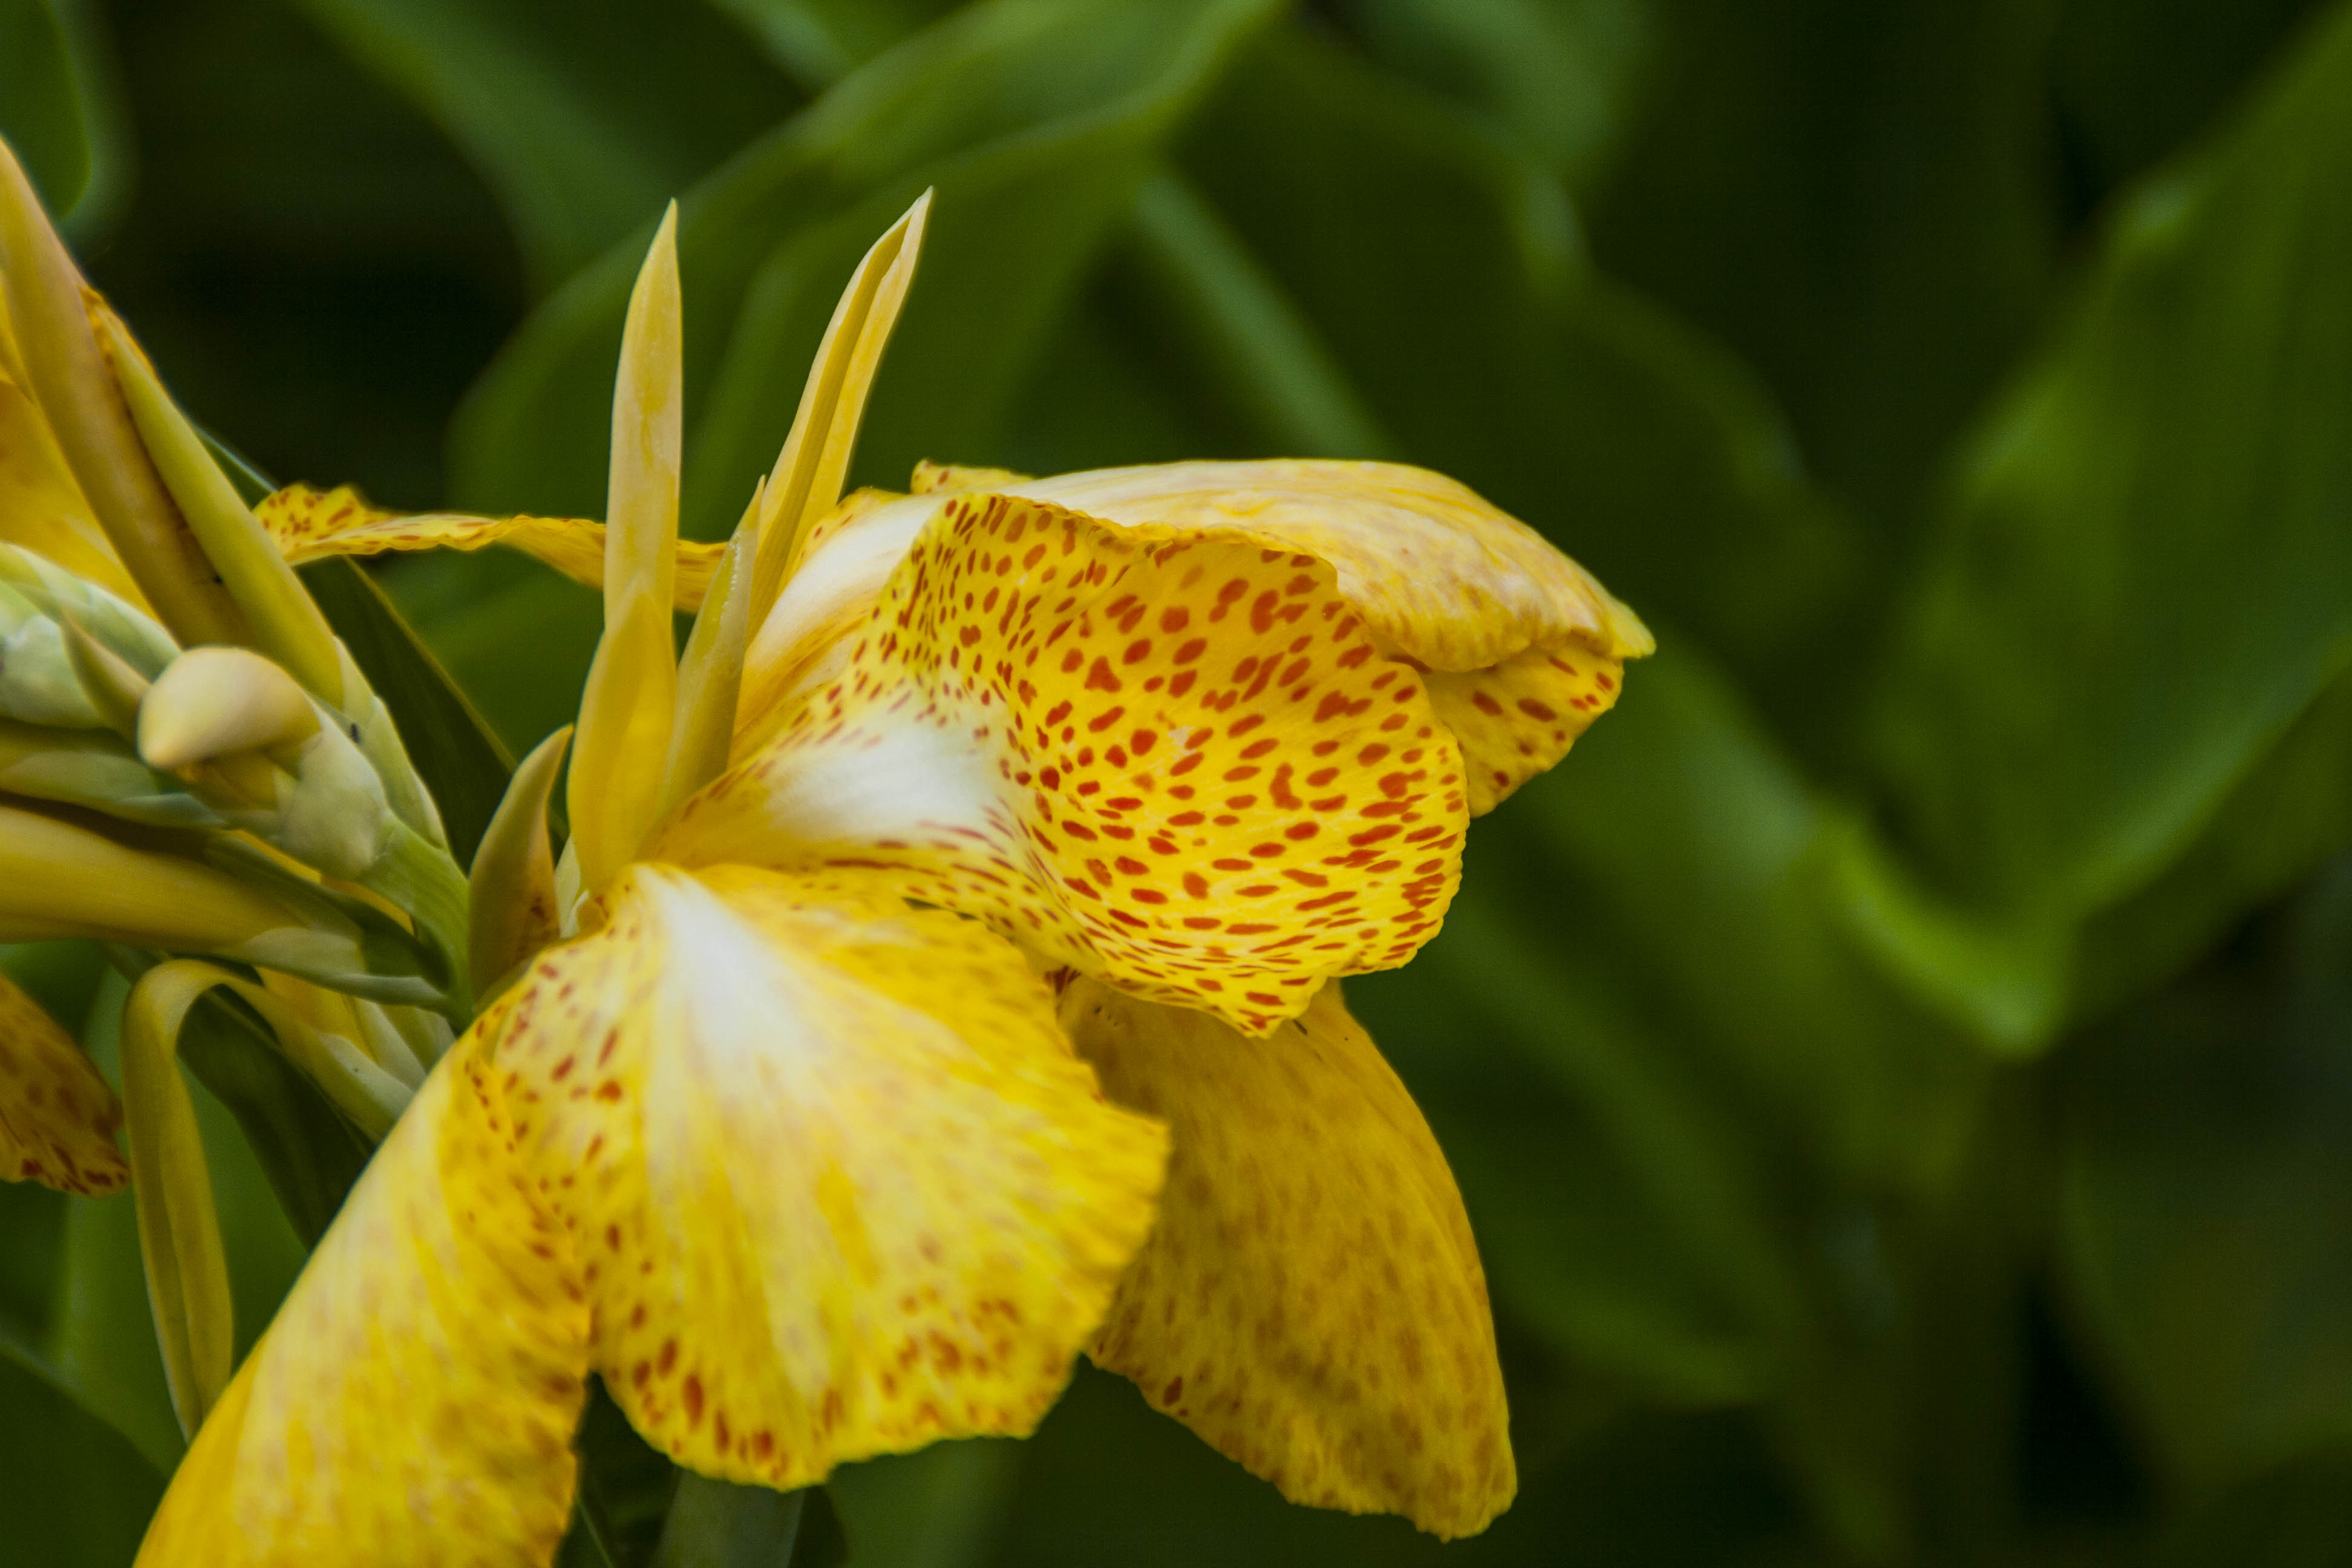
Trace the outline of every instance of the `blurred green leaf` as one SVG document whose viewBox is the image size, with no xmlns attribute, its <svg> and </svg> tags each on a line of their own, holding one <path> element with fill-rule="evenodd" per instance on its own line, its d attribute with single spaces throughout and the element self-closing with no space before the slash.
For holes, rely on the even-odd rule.
<svg viewBox="0 0 2352 1568">
<path fill-rule="evenodd" d="M 738 1485 L 683 1471 L 650 1568 L 786 1568 L 799 1558 L 796 1549 L 807 1494 L 802 1491 L 782 1492 L 756 1486 Z"/>
<path fill-rule="evenodd" d="M 2053 5 L 2046 0 L 1674 0 L 1654 5 L 1654 71 L 1590 216 L 1595 248 L 1608 269 L 1719 335 L 1756 366 L 1790 413 L 1808 463 L 1876 524 L 1891 556 L 1902 556 L 1924 493 L 1949 443 L 2036 326 L 2052 282 L 2055 216 L 2047 151 L 2046 53 Z"/>
<path fill-rule="evenodd" d="M 1021 1467 L 1022 1450 L 1017 1444 L 994 1438 L 940 1442 L 910 1454 L 890 1456 L 845 1467 L 827 1484 L 854 1550 L 854 1568 L 977 1568 L 987 1560 L 1003 1521 Z"/>
<path fill-rule="evenodd" d="M 2321 1446 L 2352 1443 L 2352 864 L 2338 860 L 2244 956 L 2219 962 L 2121 1016 L 2077 1068 L 2069 1095 L 2058 1206 L 2066 1270 L 2080 1317 L 2169 1474 L 2206 1494 Z"/>
<path fill-rule="evenodd" d="M 539 0 L 301 0 L 302 7 L 353 54 L 421 105 L 461 147 L 499 195 L 542 292 L 562 280 L 624 235 L 658 216 L 663 205 L 755 133 L 796 108 L 802 95 L 762 61 L 743 34 L 701 5 L 647 0 L 585 6 Z"/>
<path fill-rule="evenodd" d="M 63 232 L 76 242 L 89 243 L 117 216 L 126 193 L 128 150 L 121 110 L 95 37 L 95 23 L 86 0 L 0 0 L 0 136 L 6 139 Z"/>
<path fill-rule="evenodd" d="M 2078 201 L 2088 207 L 2194 136 L 2242 90 L 2243 82 L 2310 14 L 2325 8 L 2312 0 L 2070 0 L 2061 9 L 2051 52 L 2054 95 Z"/>
<path fill-rule="evenodd" d="M 0 1333 L 0 1568 L 119 1568 L 131 1562 L 164 1487 L 165 1473 L 126 1437 L 94 1415 L 44 1369 Z"/>
<path fill-rule="evenodd" d="M 1347 25 L 1381 66 L 1483 110 L 1517 137 L 1580 192 L 1600 177 L 1632 113 L 1664 8 L 1647 0 L 1353 0 L 1339 10 Z"/>
<path fill-rule="evenodd" d="M 772 464 L 841 283 L 862 250 L 928 184 L 939 191 L 921 271 L 866 421 L 859 472 L 898 485 L 919 456 L 984 461 L 1055 311 L 1176 120 L 1190 105 L 1236 36 L 1263 15 L 1262 0 L 1210 0 L 1134 7 L 1094 0 L 992 0 L 961 12 L 845 79 L 809 110 L 750 147 L 682 202 L 679 242 L 688 305 L 688 465 L 687 530 L 707 538 L 732 525 L 752 479 Z M 463 412 L 454 437 L 460 494 L 484 510 L 601 510 L 611 366 L 640 241 L 630 238 L 547 303 L 502 353 Z"/>
<path fill-rule="evenodd" d="M 2149 1555 L 2153 1568 L 2332 1568 L 2352 1559 L 2352 1513 L 2343 1503 L 2352 1492 L 2352 1452 L 2339 1447 L 2316 1452 L 2271 1470 L 2185 1511 Z"/>
<path fill-rule="evenodd" d="M 1846 826 L 1823 805 L 1720 675 L 1667 633 L 1656 656 L 1632 668 L 1619 709 L 1580 741 L 1567 767 L 1528 787 L 1514 806 L 1526 835 L 1545 847 L 1571 879 L 1550 894 L 1662 1008 L 1697 1029 L 1805 1129 L 1830 1169 L 1928 1191 L 1939 1185 L 1960 1156 L 1986 1081 L 1986 1062 L 1967 1038 L 1925 1014 L 1870 961 L 1851 931 L 1853 913 L 1832 870 Z"/>
<path fill-rule="evenodd" d="M 812 91 L 828 84 L 955 8 L 956 0 L 709 0 L 715 8 L 732 16 L 762 43 L 771 58 Z"/>
<path fill-rule="evenodd" d="M 1558 181 L 1435 100 L 1401 86 L 1297 30 L 1275 33 L 1243 58 L 1184 147 L 1183 168 L 1346 375 L 1401 456 L 1462 479 L 1573 552 L 1640 610 L 1671 617 L 1764 666 L 1810 626 L 1846 586 L 1854 563 L 1849 531 L 1802 483 L 1785 432 L 1755 384 L 1720 350 L 1592 271 Z"/>
<path fill-rule="evenodd" d="M 2281 742 L 2352 660 L 2352 307 L 2336 279 L 2352 265 L 2352 206 L 2335 196 L 2352 177 L 2352 14 L 2339 10 L 2226 140 L 2143 187 L 2121 215 L 2065 331 L 2004 397 L 1973 442 L 1955 491 L 1950 524 L 1905 626 L 1875 731 L 1894 820 L 1944 879 L 1994 914 L 2057 928 L 2141 892 L 2205 835 L 2194 881 L 2173 887 L 2185 910 L 2139 909 L 2131 918 L 2146 931 L 2170 921 L 2210 931 L 2234 896 L 2275 881 L 2343 840 L 2343 807 L 2319 799 L 2341 766 L 2327 741 L 2281 752 Z M 2310 797 L 2282 833 L 2225 820 Z M 2294 778 L 2260 771 L 2272 757 L 2297 763 Z"/>
</svg>

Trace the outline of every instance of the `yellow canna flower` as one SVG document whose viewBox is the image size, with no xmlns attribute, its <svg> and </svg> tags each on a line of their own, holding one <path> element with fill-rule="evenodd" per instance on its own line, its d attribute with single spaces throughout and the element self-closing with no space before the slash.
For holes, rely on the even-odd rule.
<svg viewBox="0 0 2352 1568">
<path fill-rule="evenodd" d="M 1028 1432 L 1085 1351 L 1298 1501 L 1405 1514 L 1441 1536 L 1475 1532 L 1507 1504 L 1516 1482 L 1484 1279 L 1454 1180 L 1417 1108 L 1339 998 L 1337 977 L 1401 963 L 1433 933 L 1454 889 L 1467 818 L 1561 755 L 1650 642 L 1639 622 L 1537 535 L 1448 479 L 1392 465 L 1190 464 L 1037 479 L 926 467 L 911 496 L 838 495 L 866 395 L 920 247 L 921 203 L 860 267 L 826 337 L 791 437 L 736 534 L 691 588 L 675 541 L 680 397 L 674 215 L 659 230 L 631 303 L 616 392 L 609 529 L 598 541 L 607 618 L 572 751 L 570 848 L 551 867 L 539 834 L 560 740 L 527 762 L 474 879 L 477 987 L 497 996 L 427 1079 L 194 1444 L 142 1549 L 142 1563 L 550 1562 L 570 1514 L 572 1424 L 593 1372 L 651 1443 L 701 1474 L 790 1489 L 845 1461 L 965 1434 Z M 537 534 L 550 556 L 584 550 L 584 522 L 375 518 L 394 546 Z M 703 605 L 681 665 L 668 626 L 674 603 Z"/>
</svg>

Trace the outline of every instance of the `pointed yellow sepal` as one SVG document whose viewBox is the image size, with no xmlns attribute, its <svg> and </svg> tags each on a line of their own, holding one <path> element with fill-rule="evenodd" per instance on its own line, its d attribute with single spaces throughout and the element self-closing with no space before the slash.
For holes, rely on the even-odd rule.
<svg viewBox="0 0 2352 1568">
<path fill-rule="evenodd" d="M 177 1065 L 177 1043 L 188 1010 L 210 985 L 230 978 L 226 972 L 194 961 L 176 961 L 152 968 L 133 986 L 123 1016 L 121 1040 L 124 1107 L 142 1260 L 170 1394 L 184 1433 L 192 1436 L 228 1383 L 233 1368 L 233 1309 L 226 1258 L 207 1163 L 192 1099 Z"/>
<path fill-rule="evenodd" d="M 605 628 L 584 689 L 568 797 L 571 823 L 589 889 L 603 888 L 632 857 L 655 818 L 670 739 L 677 677 L 671 624 L 682 427 L 682 324 L 673 204 L 662 220 L 633 291 L 625 327 L 614 398 L 605 549 Z"/>
<path fill-rule="evenodd" d="M 750 627 L 752 564 L 756 558 L 764 479 L 755 491 L 712 581 L 711 591 L 698 616 L 681 662 L 676 713 L 658 811 L 664 816 L 726 769 L 729 762 Z"/>
<path fill-rule="evenodd" d="M 800 561 L 808 526 L 837 504 L 872 383 L 912 281 L 932 198 L 928 189 L 901 218 L 868 249 L 839 302 L 820 345 L 790 433 L 767 483 L 751 602 L 751 623 L 759 624 Z"/>
<path fill-rule="evenodd" d="M 518 767 L 476 853 L 469 880 L 469 965 L 478 1007 L 489 1002 L 502 981 L 559 936 L 560 919 L 553 859 L 549 847 L 548 806 L 555 779 L 573 731 L 568 726 L 545 739 Z"/>
<path fill-rule="evenodd" d="M 184 643 L 245 642 L 247 628 L 152 468 L 99 346 L 88 312 L 86 286 L 45 216 L 14 153 L 0 142 L 0 274 L 27 389 L 45 417 L 66 463 L 123 564 L 159 617 Z"/>
</svg>

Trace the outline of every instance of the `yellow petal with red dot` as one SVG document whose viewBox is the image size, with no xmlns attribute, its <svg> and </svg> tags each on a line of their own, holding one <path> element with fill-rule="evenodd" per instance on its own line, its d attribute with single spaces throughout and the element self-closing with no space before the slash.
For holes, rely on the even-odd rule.
<svg viewBox="0 0 2352 1568">
<path fill-rule="evenodd" d="M 1004 492 L 1048 500 L 1122 527 L 1234 532 L 1273 548 L 1317 555 L 1336 569 L 1339 589 L 1378 636 L 1435 669 L 1466 670 L 1496 665 L 1522 650 L 1574 641 L 1613 658 L 1638 658 L 1654 646 L 1642 623 L 1586 572 L 1527 526 L 1450 478 L 1405 465 L 1334 460 L 1270 460 L 1245 462 L 1191 462 L 1081 472 L 1011 484 Z"/>
<path fill-rule="evenodd" d="M 0 1180 L 34 1180 L 62 1192 L 95 1196 L 120 1191 L 129 1181 L 129 1168 L 113 1139 L 122 1116 L 115 1095 L 81 1050 L 37 1003 L 4 977 L 0 976 Z"/>
<path fill-rule="evenodd" d="M 1549 649 L 1528 649 L 1490 668 L 1459 672 L 1433 670 L 1423 676 L 1434 707 L 1462 749 L 1471 814 L 1484 815 L 1528 779 L 1555 765 L 1586 728 L 1615 703 L 1622 678 L 1621 662 L 1572 642 Z"/>
<path fill-rule="evenodd" d="M 1402 964 L 1435 930 L 1456 882 L 1467 812 L 1458 752 L 1411 666 L 1382 653 L 1321 562 L 1216 535 L 1175 537 L 1109 527 L 1038 502 L 974 492 L 948 495 L 897 567 L 839 675 L 798 708 L 777 737 L 688 805 L 655 838 L 655 857 L 691 864 L 888 866 L 908 895 L 987 920 L 1016 941 L 1140 994 L 1212 1010 L 1255 1032 L 1297 1013 L 1325 977 Z"/>
<path fill-rule="evenodd" d="M 425 1563 L 454 1568 L 546 1568 L 568 1524 L 576 1470 L 571 1444 L 589 1365 L 589 1311 L 568 1268 L 568 1239 L 525 1192 L 478 1029 L 446 1058 L 376 1154 L 268 1331 L 199 1432 L 154 1519 L 138 1560 L 141 1568 L 385 1568 Z"/>
<path fill-rule="evenodd" d="M 578 1246 L 596 1315 L 596 1368 L 641 1434 L 682 1463 L 704 1474 L 785 1489 L 814 1484 L 841 1462 L 967 1434 L 1025 1434 L 1052 1404 L 1148 1226 L 1166 1149 L 1159 1125 L 1108 1105 L 1055 1025 L 1051 994 L 1014 948 L 974 923 L 874 890 L 872 877 L 790 878 L 737 868 L 697 875 L 640 864 L 604 897 L 602 926 L 541 955 L 513 991 L 497 1061 L 540 1185 Z"/>
<path fill-rule="evenodd" d="M 1159 1222 L 1128 1274 L 1091 1353 L 1098 1363 L 1135 1379 L 1149 1399 L 1300 1504 L 1400 1514 L 1442 1538 L 1475 1533 L 1510 1503 L 1517 1479 L 1486 1289 L 1469 1226 L 1447 1164 L 1416 1105 L 1330 985 L 1300 1017 L 1264 1040 L 1245 1039 L 1207 1016 L 1160 1006 L 1080 979 L 1063 996 L 1062 1020 L 1115 1101 L 1168 1119 L 1175 1143 Z"/>
<path fill-rule="evenodd" d="M 257 506 L 256 514 L 289 562 L 299 564 L 337 555 L 364 556 L 385 552 L 444 549 L 473 551 L 495 544 L 522 551 L 591 588 L 604 584 L 604 525 L 587 520 L 528 516 L 496 518 L 450 513 L 401 514 L 374 508 L 349 486 L 324 492 L 297 484 L 276 492 Z M 724 550 L 724 545 L 680 541 L 674 585 L 677 609 L 698 609 Z"/>
</svg>

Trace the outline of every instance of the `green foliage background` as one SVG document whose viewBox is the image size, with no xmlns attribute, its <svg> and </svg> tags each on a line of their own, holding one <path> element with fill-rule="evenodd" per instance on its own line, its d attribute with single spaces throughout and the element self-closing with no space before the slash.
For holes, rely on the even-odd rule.
<svg viewBox="0 0 2352 1568">
<path fill-rule="evenodd" d="M 196 415 L 281 479 L 358 480 L 386 503 L 593 513 L 625 289 L 663 200 L 679 195 L 689 346 L 688 529 L 718 534 L 774 452 L 833 296 L 859 249 L 925 185 L 939 189 L 931 245 L 869 421 L 857 477 L 896 486 L 919 456 L 1044 471 L 1192 456 L 1391 456 L 1453 472 L 1549 533 L 1650 619 L 1663 648 L 1566 765 L 1482 823 L 1446 933 L 1409 970 L 1350 986 L 1454 1161 L 1486 1257 L 1512 1386 L 1522 1498 L 1485 1538 L 1443 1549 L 1398 1523 L 1295 1511 L 1108 1378 L 1085 1372 L 1034 1443 L 954 1445 L 844 1472 L 831 1492 L 861 1568 L 1002 1564 L 2321 1564 L 2352 1561 L 2352 5 L 2221 0 L 0 0 L 0 116 L 86 259 Z M 130 1207 L 0 1186 L 0 1564 L 123 1564 L 179 1448 L 146 1316 Z M 597 624 L 589 595 L 512 558 L 404 560 L 380 579 L 516 751 L 570 716 Z M 221 1106 L 205 1100 L 247 1343 L 299 1266 L 303 1244 Z M 66 1018 L 106 1000 L 90 954 L 43 948 L 7 960 Z"/>
</svg>

